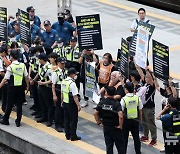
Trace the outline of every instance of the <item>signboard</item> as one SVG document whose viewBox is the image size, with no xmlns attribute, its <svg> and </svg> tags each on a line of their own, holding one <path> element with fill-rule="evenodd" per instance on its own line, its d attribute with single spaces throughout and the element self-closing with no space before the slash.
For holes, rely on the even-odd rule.
<svg viewBox="0 0 180 154">
<path fill-rule="evenodd" d="M 164 81 L 167 81 L 169 78 L 169 47 L 158 42 L 154 40 L 153 41 L 153 69 L 155 76 Z"/>
<path fill-rule="evenodd" d="M 100 23 L 100 18 L 99 14 L 94 14 L 94 15 L 76 16 L 77 29 L 78 33 L 78 40 L 80 49 L 91 49 L 98 50 L 103 49 L 102 44 L 101 28 Z"/>
<path fill-rule="evenodd" d="M 138 30 L 139 29 L 136 29 L 131 40 L 130 45 L 130 50 L 129 48 L 130 55 L 134 56 L 136 51 L 137 36 Z M 155 27 L 154 25 L 151 25 L 147 23 L 143 22 L 139 22 L 138 25 L 138 27 L 142 27 L 148 30 L 149 32 L 149 41 L 154 31 Z"/>
<path fill-rule="evenodd" d="M 5 41 L 9 40 L 8 39 L 7 28 L 7 8 L 0 7 L 0 40 Z"/>
<path fill-rule="evenodd" d="M 128 79 L 129 77 L 129 45 L 127 41 L 125 41 L 122 37 L 121 46 L 121 58 L 120 63 L 121 61 L 120 66 L 121 69 L 120 70 L 124 78 Z"/>
<path fill-rule="evenodd" d="M 142 68 L 144 68 L 145 69 L 147 65 L 148 51 L 149 35 L 149 31 L 144 28 L 140 26 L 138 27 L 137 40 L 136 47 L 135 60 L 136 64 Z"/>
<path fill-rule="evenodd" d="M 96 78 L 95 71 L 95 62 L 89 63 L 85 62 L 85 96 L 92 98 L 93 98 L 93 92 L 97 92 Z"/>
<path fill-rule="evenodd" d="M 31 45 L 31 38 L 30 25 L 29 14 L 26 12 L 19 9 L 18 10 L 19 15 L 20 27 L 20 37 L 21 43 L 23 43 L 30 47 Z"/>
</svg>

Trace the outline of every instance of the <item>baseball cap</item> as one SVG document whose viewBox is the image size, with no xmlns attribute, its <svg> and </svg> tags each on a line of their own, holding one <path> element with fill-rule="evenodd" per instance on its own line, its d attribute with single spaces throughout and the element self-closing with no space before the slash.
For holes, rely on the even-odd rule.
<svg viewBox="0 0 180 154">
<path fill-rule="evenodd" d="M 45 20 L 44 22 L 44 26 L 47 25 L 51 25 L 50 21 L 49 20 Z"/>
<path fill-rule="evenodd" d="M 4 45 L 0 47 L 0 53 L 4 53 L 3 52 L 7 53 L 7 47 Z"/>
<path fill-rule="evenodd" d="M 27 12 L 34 11 L 35 10 L 33 6 L 28 6 L 30 7 L 27 7 L 26 11 L 27 9 Z"/>
<path fill-rule="evenodd" d="M 69 75 L 72 74 L 78 74 L 80 72 L 77 72 L 75 68 L 71 67 L 71 69 L 70 67 L 67 74 Z"/>
<path fill-rule="evenodd" d="M 72 36 L 70 39 L 71 42 L 77 42 L 77 37 Z"/>
<path fill-rule="evenodd" d="M 59 62 L 64 64 L 65 62 L 66 64 L 66 59 L 63 57 L 58 57 L 57 60 L 57 64 Z"/>
<path fill-rule="evenodd" d="M 38 59 L 43 59 L 41 60 L 47 61 L 47 55 L 44 53 L 40 53 L 40 56 L 39 54 Z"/>
<path fill-rule="evenodd" d="M 59 38 L 57 41 L 57 43 L 61 43 L 64 42 L 62 38 Z"/>
</svg>

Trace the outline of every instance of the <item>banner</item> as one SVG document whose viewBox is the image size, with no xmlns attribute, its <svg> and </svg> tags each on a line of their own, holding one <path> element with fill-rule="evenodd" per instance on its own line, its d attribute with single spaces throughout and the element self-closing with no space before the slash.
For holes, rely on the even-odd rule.
<svg viewBox="0 0 180 154">
<path fill-rule="evenodd" d="M 136 47 L 135 60 L 136 64 L 142 68 L 144 68 L 145 69 L 147 65 L 148 51 L 149 35 L 149 31 L 144 28 L 140 26 L 138 27 L 137 40 Z"/>
<path fill-rule="evenodd" d="M 129 48 L 130 55 L 134 56 L 136 51 L 137 36 L 138 30 L 139 29 L 136 29 L 133 35 L 132 39 L 130 43 L 130 50 Z M 139 22 L 138 25 L 138 27 L 142 27 L 148 30 L 149 32 L 149 41 L 154 31 L 155 27 L 154 25 L 151 25 L 147 23 L 143 22 Z"/>
<path fill-rule="evenodd" d="M 127 41 L 125 41 L 122 37 L 121 46 L 121 55 L 120 66 L 121 70 L 120 68 L 122 74 L 124 78 L 128 79 L 129 77 L 129 45 Z"/>
<path fill-rule="evenodd" d="M 100 18 L 99 14 L 94 14 L 94 15 L 76 16 L 76 20 L 77 26 L 78 36 L 79 48 L 83 50 L 84 49 L 90 49 L 99 50 L 103 49 L 102 44 L 101 28 L 100 23 Z"/>
<path fill-rule="evenodd" d="M 154 40 L 153 41 L 153 69 L 155 76 L 164 81 L 167 81 L 169 78 L 169 47 L 158 42 Z"/>
<path fill-rule="evenodd" d="M 30 47 L 31 45 L 31 38 L 30 25 L 29 14 L 26 12 L 22 10 L 18 9 L 19 16 L 20 28 L 20 37 L 21 43 L 23 43 Z"/>
<path fill-rule="evenodd" d="M 85 62 L 85 96 L 92 98 L 93 98 L 93 92 L 96 92 L 97 94 L 97 87 L 96 82 L 97 84 L 96 80 L 95 69 L 95 62 L 89 63 Z"/>
<path fill-rule="evenodd" d="M 6 41 L 8 41 L 8 37 L 7 28 L 8 30 L 7 25 L 7 8 L 0 7 L 0 40 L 8 42 Z"/>
</svg>

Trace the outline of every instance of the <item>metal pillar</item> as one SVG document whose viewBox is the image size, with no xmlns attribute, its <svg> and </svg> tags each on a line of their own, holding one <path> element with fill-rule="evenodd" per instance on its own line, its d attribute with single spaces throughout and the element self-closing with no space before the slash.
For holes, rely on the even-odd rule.
<svg viewBox="0 0 180 154">
<path fill-rule="evenodd" d="M 57 0 L 57 14 L 64 12 L 64 9 L 67 9 L 71 11 L 71 0 Z"/>
</svg>

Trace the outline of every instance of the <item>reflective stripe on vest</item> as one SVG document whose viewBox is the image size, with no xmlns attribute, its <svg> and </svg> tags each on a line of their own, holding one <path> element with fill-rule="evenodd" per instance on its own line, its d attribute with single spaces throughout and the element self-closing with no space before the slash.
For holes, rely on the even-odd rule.
<svg viewBox="0 0 180 154">
<path fill-rule="evenodd" d="M 64 46 L 61 48 L 58 47 L 53 50 L 53 52 L 58 53 L 56 54 L 60 57 L 65 57 L 65 51 Z"/>
<path fill-rule="evenodd" d="M 12 64 L 10 65 L 12 72 L 12 74 L 14 78 L 14 86 L 22 86 L 23 77 L 24 75 L 25 65 L 22 63 L 18 63 L 20 64 Z"/>
<path fill-rule="evenodd" d="M 172 128 L 173 132 L 175 136 L 180 136 L 180 111 L 170 111 L 169 113 L 172 117 L 172 123 L 173 121 Z"/>
<path fill-rule="evenodd" d="M 99 77 L 99 83 L 106 84 L 108 83 L 110 77 L 112 66 L 113 68 L 113 64 L 109 64 L 108 66 L 104 66 L 103 62 L 100 62 Z"/>
<path fill-rule="evenodd" d="M 67 61 L 72 61 L 70 62 L 74 61 L 72 62 L 78 62 L 79 56 L 79 47 L 75 47 L 73 50 L 71 47 L 72 46 L 69 46 L 65 48 L 66 58 Z"/>
<path fill-rule="evenodd" d="M 64 104 L 65 103 L 69 103 L 70 91 L 70 84 L 73 83 L 72 79 L 66 79 L 62 81 L 62 85 L 63 99 Z"/>
<path fill-rule="evenodd" d="M 139 97 L 135 95 L 131 97 L 127 96 L 126 95 L 123 99 L 125 103 L 125 107 L 127 110 L 127 118 L 129 119 L 133 119 L 138 118 L 138 109 L 137 109 L 139 101 Z"/>
</svg>

